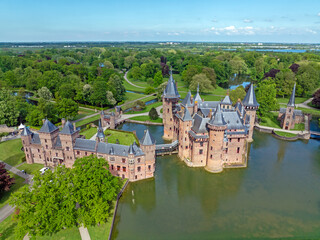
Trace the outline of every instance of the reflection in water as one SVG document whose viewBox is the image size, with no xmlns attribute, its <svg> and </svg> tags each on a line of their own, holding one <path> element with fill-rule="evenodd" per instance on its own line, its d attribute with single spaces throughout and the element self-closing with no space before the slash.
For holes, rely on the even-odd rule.
<svg viewBox="0 0 320 240">
<path fill-rule="evenodd" d="M 155 178 L 130 184 L 120 201 L 113 238 L 118 239 L 229 239 L 233 238 L 242 239 L 263 239 L 267 237 L 276 238 L 320 238 L 320 213 L 319 209 L 320 191 L 319 183 L 320 179 L 320 141 L 312 140 L 308 141 L 284 142 L 274 138 L 269 134 L 255 132 L 254 141 L 251 145 L 248 168 L 244 169 L 228 169 L 220 174 L 211 174 L 200 168 L 189 168 L 174 155 L 157 158 Z M 146 126 L 124 124 L 121 129 L 141 131 Z M 154 135 L 159 141 L 162 135 L 162 128 L 158 131 L 156 126 L 153 133 L 159 133 L 159 137 Z M 134 193 L 135 203 L 132 202 L 132 189 Z"/>
</svg>

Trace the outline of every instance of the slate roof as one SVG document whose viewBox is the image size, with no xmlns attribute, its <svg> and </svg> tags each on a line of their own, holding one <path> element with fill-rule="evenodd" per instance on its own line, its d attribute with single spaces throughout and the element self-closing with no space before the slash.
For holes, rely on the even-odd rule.
<svg viewBox="0 0 320 240">
<path fill-rule="evenodd" d="M 97 137 L 100 139 L 105 138 L 105 133 L 104 135 L 103 129 L 101 125 L 101 119 L 99 122 L 98 132 L 97 133 Z"/>
<path fill-rule="evenodd" d="M 155 144 L 155 140 L 151 135 L 149 131 L 149 129 L 147 129 L 144 134 L 143 138 L 140 140 L 140 144 L 143 145 L 153 145 Z M 135 144 L 136 146 L 136 143 Z"/>
<path fill-rule="evenodd" d="M 135 156 L 139 156 L 144 154 L 142 150 L 136 145 L 126 146 L 127 145 L 113 144 L 109 143 L 99 142 L 97 147 L 97 151 L 98 153 L 109 154 L 120 156 L 128 156 L 129 149 L 131 146 L 134 152 L 135 152 Z"/>
<path fill-rule="evenodd" d="M 208 132 L 206 126 L 206 125 L 209 120 L 208 118 L 203 118 L 199 115 L 197 114 L 195 114 L 193 118 L 194 119 L 193 126 L 190 128 L 196 133 L 206 133 Z"/>
<path fill-rule="evenodd" d="M 210 113 L 210 109 L 212 109 L 212 111 L 216 111 L 215 110 L 220 102 L 218 101 L 205 101 L 201 103 L 200 103 L 198 108 L 198 112 L 200 109 L 200 112 L 205 116 L 203 117 L 208 117 Z"/>
<path fill-rule="evenodd" d="M 23 131 L 21 133 L 22 136 L 26 136 L 34 134 L 28 129 L 30 128 L 24 127 Z"/>
<path fill-rule="evenodd" d="M 243 129 L 246 127 L 243 125 L 243 121 L 242 121 L 238 112 L 223 112 L 223 116 L 225 121 L 227 124 L 227 129 Z"/>
<path fill-rule="evenodd" d="M 191 107 L 195 104 L 191 103 L 191 92 L 189 91 L 184 99 L 183 99 L 181 104 L 186 107 Z"/>
<path fill-rule="evenodd" d="M 202 103 L 202 100 L 199 93 L 199 84 L 198 82 L 197 91 L 197 92 L 194 99 L 194 103 L 196 101 L 199 103 L 197 104 Z"/>
<path fill-rule="evenodd" d="M 291 96 L 287 105 L 287 106 L 294 107 L 295 107 L 295 96 L 296 84 L 294 84 L 294 85 Z"/>
<path fill-rule="evenodd" d="M 62 130 L 62 131 L 59 132 L 62 134 L 73 134 L 75 131 L 72 123 L 68 121 L 67 121 L 64 126 Z"/>
<path fill-rule="evenodd" d="M 193 120 L 189 111 L 186 107 L 185 110 L 184 115 L 182 119 L 184 121 L 192 121 Z"/>
<path fill-rule="evenodd" d="M 56 139 L 54 147 L 57 148 L 61 148 L 62 147 L 61 142 L 61 138 L 60 140 L 59 134 Z"/>
<path fill-rule="evenodd" d="M 91 140 L 87 139 L 76 138 L 75 145 L 74 144 L 74 149 L 90 151 L 94 152 L 95 150 L 96 141 L 95 140 Z"/>
<path fill-rule="evenodd" d="M 226 125 L 226 121 L 224 119 L 223 112 L 221 111 L 221 107 L 219 103 L 214 114 L 211 118 L 209 122 L 210 125 L 219 126 L 224 126 Z"/>
<path fill-rule="evenodd" d="M 244 106 L 249 107 L 258 107 L 259 105 L 256 99 L 255 93 L 254 91 L 253 84 L 251 84 L 249 89 L 243 101 L 242 102 Z"/>
<path fill-rule="evenodd" d="M 232 105 L 232 102 L 228 94 L 227 96 L 226 94 L 225 98 L 220 102 L 226 105 Z"/>
<path fill-rule="evenodd" d="M 41 144 L 40 138 L 38 133 L 33 133 L 32 138 L 32 143 L 35 144 Z"/>
<path fill-rule="evenodd" d="M 166 87 L 163 93 L 163 96 L 166 98 L 180 98 L 180 96 L 177 89 L 175 82 L 172 75 L 172 71 L 170 71 L 170 76 Z"/>
<path fill-rule="evenodd" d="M 47 119 L 46 119 L 44 123 L 39 131 L 40 132 L 46 133 L 50 133 L 58 129 L 58 128 Z"/>
</svg>

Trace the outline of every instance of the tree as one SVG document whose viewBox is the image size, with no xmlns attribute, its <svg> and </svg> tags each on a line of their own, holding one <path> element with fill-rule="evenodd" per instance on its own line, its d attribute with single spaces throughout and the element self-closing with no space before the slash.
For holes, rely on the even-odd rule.
<svg viewBox="0 0 320 240">
<path fill-rule="evenodd" d="M 214 88 L 211 84 L 211 82 L 204 73 L 200 73 L 202 74 L 198 74 L 193 77 L 191 82 L 190 85 L 190 89 L 194 91 L 197 89 L 198 83 L 201 92 L 209 92 L 214 90 Z"/>
<path fill-rule="evenodd" d="M 51 100 L 52 96 L 52 94 L 48 88 L 47 87 L 43 87 L 41 88 L 37 91 L 37 95 L 41 98 L 47 100 Z"/>
<path fill-rule="evenodd" d="M 37 107 L 35 107 L 30 109 L 26 117 L 26 120 L 30 125 L 35 126 L 41 126 L 42 124 L 42 119 L 45 119 L 45 117 L 44 113 L 40 111 Z"/>
<path fill-rule="evenodd" d="M 297 83 L 301 89 L 300 94 L 300 95 L 305 96 L 310 96 L 313 91 L 319 87 L 320 83 L 320 67 L 317 65 L 309 63 L 310 64 L 302 64 L 299 68 L 297 75 L 296 73 Z"/>
<path fill-rule="evenodd" d="M 56 105 L 56 109 L 58 114 L 60 118 L 72 118 L 74 117 L 78 114 L 79 108 L 78 104 L 71 99 L 62 98 L 64 99 L 59 100 Z"/>
<path fill-rule="evenodd" d="M 135 61 L 136 60 L 134 56 L 128 56 L 124 58 L 124 65 L 128 70 L 130 68 Z"/>
<path fill-rule="evenodd" d="M 0 124 L 5 124 L 8 126 L 13 126 L 17 125 L 17 121 L 19 116 L 19 111 L 17 106 L 15 97 L 13 95 L 12 91 L 8 90 L 7 90 L 3 88 L 0 92 Z"/>
<path fill-rule="evenodd" d="M 269 79 L 266 79 L 261 82 L 258 86 L 256 90 L 256 94 L 257 100 L 260 105 L 258 111 L 258 113 L 261 117 L 269 115 L 271 111 L 277 110 L 279 107 L 276 97 L 277 93 L 276 89 L 276 85 L 273 80 Z"/>
<path fill-rule="evenodd" d="M 239 98 L 242 101 L 244 98 L 246 94 L 246 92 L 243 86 L 242 85 L 240 86 L 235 89 L 231 91 L 230 92 L 229 96 L 232 102 L 233 103 L 235 104 L 238 100 Z"/>
<path fill-rule="evenodd" d="M 155 89 L 153 87 L 149 86 L 147 87 L 146 87 L 144 92 L 147 96 L 148 95 L 155 92 Z"/>
<path fill-rule="evenodd" d="M 112 92 L 114 97 L 116 101 L 120 102 L 120 101 L 124 100 L 125 95 L 126 91 L 126 90 L 123 85 L 123 78 L 116 74 L 112 74 L 109 79 L 108 84 L 109 82 L 109 88 L 111 92 Z"/>
<path fill-rule="evenodd" d="M 154 76 L 154 87 L 158 87 L 161 83 L 162 85 L 163 79 L 162 72 L 160 71 L 158 71 Z"/>
<path fill-rule="evenodd" d="M 312 105 L 313 105 L 318 108 L 320 108 L 320 89 L 319 89 L 313 94 Z"/>
<path fill-rule="evenodd" d="M 106 98 L 109 105 L 114 105 L 118 102 L 114 99 L 113 94 L 111 91 L 107 91 L 106 94 Z"/>
<path fill-rule="evenodd" d="M 290 96 L 293 87 L 296 80 L 295 75 L 292 71 L 288 69 L 283 69 L 285 70 L 282 70 L 276 74 L 275 80 L 277 92 L 278 97 L 279 96 Z"/>
<path fill-rule="evenodd" d="M 90 96 L 90 102 L 95 105 L 100 106 L 105 105 L 103 104 L 108 104 L 107 99 L 106 101 L 106 96 L 107 86 L 106 82 L 102 81 L 96 81 L 93 86 L 92 90 L 92 94 Z"/>
<path fill-rule="evenodd" d="M 142 75 L 140 67 L 136 66 L 134 67 L 130 70 L 128 74 L 130 77 L 131 78 L 134 80 L 138 80 L 140 79 Z"/>
<path fill-rule="evenodd" d="M 104 63 L 104 67 L 108 69 L 114 69 L 114 68 L 113 64 L 109 61 L 105 61 Z"/>
<path fill-rule="evenodd" d="M 61 85 L 58 92 L 56 92 L 56 96 L 58 96 L 62 98 L 69 98 L 74 99 L 75 95 L 76 95 L 76 91 L 74 87 L 76 87 L 73 84 L 69 83 L 65 83 Z"/>
<path fill-rule="evenodd" d="M 144 102 L 141 100 L 137 100 L 134 104 L 134 105 L 137 110 L 141 110 L 145 109 L 146 105 L 145 102 Z"/>
<path fill-rule="evenodd" d="M 201 67 L 198 66 L 188 65 L 186 71 L 185 69 L 182 73 L 182 79 L 188 86 L 190 85 L 192 80 L 195 75 L 201 72 Z"/>
<path fill-rule="evenodd" d="M 229 61 L 230 65 L 231 65 L 232 73 L 239 74 L 244 74 L 247 70 L 247 66 L 244 60 L 239 57 L 234 57 L 233 59 Z"/>
<path fill-rule="evenodd" d="M 5 165 L 4 163 L 0 163 L 0 193 L 4 192 L 5 191 L 9 191 L 12 184 L 14 184 L 15 179 L 10 177 L 10 176 L 6 169 L 5 170 Z"/>
<path fill-rule="evenodd" d="M 157 97 L 159 101 L 160 101 L 165 88 L 166 88 L 168 82 L 166 82 L 162 83 L 159 87 L 158 85 L 157 92 Z"/>
<path fill-rule="evenodd" d="M 155 120 L 159 118 L 159 115 L 157 111 L 154 107 L 152 107 L 149 112 L 149 117 L 151 120 Z"/>
<path fill-rule="evenodd" d="M 17 225 L 16 229 L 18 238 L 22 238 L 27 232 L 32 236 L 50 235 L 63 229 L 83 224 L 86 226 L 105 222 L 110 215 L 112 202 L 116 197 L 120 189 L 121 183 L 120 178 L 112 176 L 108 169 L 109 167 L 106 160 L 92 155 L 92 156 L 76 159 L 73 168 L 66 168 L 64 165 L 56 167 L 54 171 L 46 171 L 42 176 L 38 171 L 34 177 L 32 186 L 25 186 L 13 194 L 10 200 L 10 204 L 18 209 L 18 214 L 14 216 L 17 221 Z"/>
<path fill-rule="evenodd" d="M 212 86 L 215 88 L 216 86 L 216 76 L 215 72 L 213 68 L 204 67 L 202 70 L 202 73 L 204 73 L 210 81 Z"/>
</svg>

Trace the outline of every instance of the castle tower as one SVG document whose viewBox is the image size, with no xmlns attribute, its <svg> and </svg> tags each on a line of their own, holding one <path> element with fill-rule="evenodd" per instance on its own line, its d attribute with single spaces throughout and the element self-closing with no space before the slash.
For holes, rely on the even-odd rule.
<svg viewBox="0 0 320 240">
<path fill-rule="evenodd" d="M 116 121 L 115 114 L 114 112 L 111 112 L 110 117 L 110 129 L 115 129 L 116 125 Z"/>
<path fill-rule="evenodd" d="M 173 132 L 177 133 L 178 131 L 177 127 L 178 127 L 174 116 L 177 111 L 176 106 L 179 100 L 180 96 L 178 92 L 177 87 L 173 78 L 172 73 L 172 68 L 170 71 L 170 76 L 166 87 L 164 91 L 162 96 L 163 106 L 163 115 L 164 133 L 163 138 L 169 140 L 173 140 L 175 136 L 177 136 L 178 135 Z"/>
<path fill-rule="evenodd" d="M 190 158 L 190 140 L 188 134 L 188 133 L 191 129 L 192 125 L 192 118 L 188 109 L 189 108 L 185 108 L 185 110 L 184 115 L 182 119 L 180 119 L 179 128 L 179 133 L 180 131 L 179 138 L 179 145 L 178 154 L 181 160 L 187 159 Z"/>
<path fill-rule="evenodd" d="M 135 179 L 135 161 L 134 157 L 135 153 L 133 146 L 133 144 L 129 146 L 128 155 L 129 163 L 129 167 L 128 178 L 130 181 L 134 181 Z"/>
<path fill-rule="evenodd" d="M 191 91 L 189 91 L 184 99 L 182 100 L 181 105 L 189 110 L 189 113 L 193 114 L 194 112 L 193 113 L 193 108 L 194 102 L 192 102 L 192 98 Z"/>
<path fill-rule="evenodd" d="M 202 103 L 202 100 L 200 96 L 199 89 L 199 84 L 198 82 L 197 91 L 197 92 L 195 96 L 194 101 L 195 103 L 197 100 L 198 104 Z"/>
<path fill-rule="evenodd" d="M 23 149 L 25 153 L 27 163 L 29 164 L 34 163 L 34 162 L 32 155 L 31 149 L 32 137 L 33 133 L 26 127 L 22 130 L 21 134 L 21 138 L 23 146 Z"/>
<path fill-rule="evenodd" d="M 225 97 L 221 102 L 221 108 L 224 109 L 231 109 L 232 107 L 232 102 L 229 96 L 230 95 L 226 95 Z"/>
<path fill-rule="evenodd" d="M 209 129 L 209 141 L 208 148 L 207 163 L 205 167 L 206 170 L 210 172 L 217 173 L 223 171 L 223 157 L 224 151 L 223 147 L 224 143 L 224 137 L 225 131 L 227 128 L 227 124 L 224 119 L 221 109 L 220 104 L 218 104 L 217 108 L 214 114 L 211 118 L 207 126 Z"/>
<path fill-rule="evenodd" d="M 75 160 L 75 156 L 74 151 L 73 149 L 76 138 L 79 137 L 79 130 L 77 131 L 74 127 L 71 122 L 67 121 L 64 125 L 63 129 L 60 132 L 58 137 L 60 140 L 62 149 L 64 150 L 64 156 L 55 156 L 56 160 L 58 164 L 65 164 L 66 167 L 72 167 L 73 164 Z"/>
<path fill-rule="evenodd" d="M 103 129 L 101 125 L 101 119 L 99 122 L 99 126 L 97 130 L 96 141 L 99 142 L 105 142 L 105 135 Z"/>
<path fill-rule="evenodd" d="M 251 84 L 249 89 L 242 103 L 245 108 L 246 112 L 246 114 L 250 116 L 250 126 L 248 132 L 248 137 L 247 141 L 249 142 L 253 141 L 253 137 L 252 139 L 254 127 L 255 124 L 256 112 L 259 107 L 259 105 L 256 99 L 255 93 L 254 91 L 253 84 Z"/>
<path fill-rule="evenodd" d="M 147 129 L 144 134 L 143 138 L 140 141 L 140 146 L 141 150 L 145 153 L 145 164 L 146 174 L 146 178 L 149 178 L 154 176 L 155 168 L 155 146 L 156 142 L 154 138 L 151 135 L 148 129 Z"/>
<path fill-rule="evenodd" d="M 294 84 L 294 85 L 291 96 L 287 105 L 286 111 L 283 122 L 282 127 L 283 129 L 290 130 L 292 128 L 294 128 L 295 123 L 293 113 L 294 115 L 295 103 L 295 96 L 296 84 Z"/>
<path fill-rule="evenodd" d="M 100 120 L 103 127 L 107 126 L 106 125 L 104 118 L 105 115 L 103 110 L 101 110 L 100 115 Z"/>
</svg>

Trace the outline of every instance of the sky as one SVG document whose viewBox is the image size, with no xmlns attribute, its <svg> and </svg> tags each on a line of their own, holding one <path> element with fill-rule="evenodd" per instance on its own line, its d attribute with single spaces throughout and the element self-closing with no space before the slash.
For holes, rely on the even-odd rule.
<svg viewBox="0 0 320 240">
<path fill-rule="evenodd" d="M 112 0 L 97 1 L 69 0 L 0 0 L 0 42 L 86 41 L 199 41 L 222 42 L 274 42 L 297 43 L 320 43 L 320 0 L 270 0 L 266 1 L 256 0 L 192 0 L 164 0 L 160 1 L 150 0 Z"/>
</svg>

